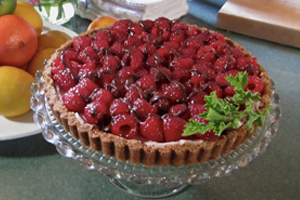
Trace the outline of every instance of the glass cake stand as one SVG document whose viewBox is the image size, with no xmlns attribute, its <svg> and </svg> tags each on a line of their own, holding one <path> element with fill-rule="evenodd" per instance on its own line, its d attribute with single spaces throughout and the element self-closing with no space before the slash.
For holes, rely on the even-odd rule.
<svg viewBox="0 0 300 200">
<path fill-rule="evenodd" d="M 268 117 L 266 117 L 264 126 L 259 128 L 257 133 L 255 134 L 237 149 L 232 151 L 228 154 L 214 160 L 210 160 L 204 163 L 198 163 L 191 166 L 184 165 L 177 167 L 170 166 L 164 167 L 160 167 L 156 166 L 148 167 L 142 164 L 133 165 L 129 162 L 118 162 L 115 158 L 106 156 L 99 152 L 89 150 L 89 147 L 83 146 L 79 140 L 72 137 L 70 133 L 64 130 L 63 126 L 58 123 L 48 106 L 41 83 L 42 76 L 39 70 L 36 75 L 36 83 L 32 83 L 31 94 L 32 92 L 31 104 L 31 108 L 34 112 L 34 121 L 42 130 L 42 135 L 46 141 L 56 146 L 57 151 L 64 157 L 73 159 L 84 168 L 97 171 L 108 178 L 115 186 L 128 193 L 137 196 L 149 198 L 160 198 L 176 194 L 191 185 L 195 185 L 202 184 L 213 178 L 225 175 L 229 175 L 232 171 L 245 166 L 257 156 L 265 152 L 272 139 L 276 134 L 281 115 L 280 102 L 280 97 L 275 91 L 274 82 L 272 86 L 271 107 Z"/>
</svg>

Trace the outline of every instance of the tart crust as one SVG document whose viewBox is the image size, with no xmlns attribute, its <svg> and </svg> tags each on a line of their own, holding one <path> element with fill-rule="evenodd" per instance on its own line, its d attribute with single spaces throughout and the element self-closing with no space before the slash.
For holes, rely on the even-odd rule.
<svg viewBox="0 0 300 200">
<path fill-rule="evenodd" d="M 215 141 L 193 140 L 182 140 L 174 142 L 159 143 L 155 142 L 145 142 L 135 139 L 128 139 L 114 135 L 110 133 L 103 132 L 89 124 L 82 121 L 75 113 L 70 111 L 65 107 L 56 90 L 53 79 L 51 77 L 51 64 L 56 56 L 64 49 L 72 44 L 73 38 L 60 47 L 47 62 L 44 69 L 42 81 L 43 87 L 47 101 L 55 117 L 72 136 L 80 140 L 82 145 L 91 147 L 91 150 L 98 151 L 102 151 L 104 155 L 114 157 L 119 161 L 129 161 L 133 164 L 141 163 L 147 166 L 157 165 L 162 166 L 173 165 L 171 166 L 190 165 L 197 163 L 205 162 L 210 159 L 215 159 L 222 155 L 227 154 L 233 149 L 244 143 L 253 134 L 247 130 L 245 124 L 236 129 L 228 130 Z M 260 108 L 263 110 L 269 105 L 271 92 L 270 88 L 271 86 L 270 78 L 259 63 L 260 77 L 264 83 L 264 89 L 260 104 Z M 244 47 L 233 41 L 225 37 L 226 41 L 230 46 L 234 46 L 242 50 L 247 57 L 251 57 L 251 53 L 246 51 Z M 80 34 L 81 35 L 89 35 L 101 29 L 99 28 Z M 204 28 L 199 28 L 202 30 L 208 30 Z"/>
</svg>

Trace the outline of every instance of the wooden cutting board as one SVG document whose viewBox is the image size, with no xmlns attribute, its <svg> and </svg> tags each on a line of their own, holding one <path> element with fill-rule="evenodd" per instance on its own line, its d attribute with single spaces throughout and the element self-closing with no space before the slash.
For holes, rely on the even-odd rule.
<svg viewBox="0 0 300 200">
<path fill-rule="evenodd" d="M 218 13 L 218 19 L 215 27 L 251 36 L 291 46 L 300 48 L 300 0 L 228 0 L 220 10 Z"/>
</svg>

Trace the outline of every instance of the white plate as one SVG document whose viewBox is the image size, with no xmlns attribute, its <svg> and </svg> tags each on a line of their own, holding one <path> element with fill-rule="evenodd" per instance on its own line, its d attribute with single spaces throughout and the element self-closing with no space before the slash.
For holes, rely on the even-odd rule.
<svg viewBox="0 0 300 200">
<path fill-rule="evenodd" d="M 34 123 L 33 118 L 33 111 L 30 111 L 20 116 L 9 118 L 7 118 L 0 116 L 0 141 L 3 140 L 8 140 L 20 138 L 32 135 L 39 133 L 41 133 L 41 129 Z M 52 24 L 52 23 L 45 21 L 43 21 L 44 26 L 44 30 L 58 30 L 66 33 L 72 37 L 74 37 L 78 35 L 78 34 L 64 27 Z"/>
</svg>

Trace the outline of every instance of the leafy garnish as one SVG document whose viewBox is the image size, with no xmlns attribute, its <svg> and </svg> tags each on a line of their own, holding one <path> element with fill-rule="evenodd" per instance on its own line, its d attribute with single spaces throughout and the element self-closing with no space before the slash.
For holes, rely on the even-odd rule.
<svg viewBox="0 0 300 200">
<path fill-rule="evenodd" d="M 211 92 L 209 96 L 205 96 L 206 105 L 205 105 L 206 111 L 198 116 L 209 121 L 207 124 L 198 122 L 192 119 L 189 120 L 189 123 L 186 123 L 184 131 L 182 136 L 187 136 L 192 135 L 198 133 L 204 134 L 209 130 L 213 130 L 216 135 L 220 136 L 225 129 L 230 128 L 238 128 L 244 120 L 246 123 L 246 128 L 252 132 L 254 131 L 254 124 L 261 126 L 263 126 L 264 118 L 268 113 L 269 107 L 262 112 L 260 111 L 255 102 L 260 100 L 260 93 L 254 93 L 254 94 L 250 91 L 244 91 L 245 86 L 246 87 L 248 79 L 247 72 L 240 72 L 234 77 L 231 75 L 226 77 L 226 80 L 233 86 L 236 93 L 231 99 L 232 102 L 230 102 L 226 99 L 217 98 L 216 92 Z M 240 105 L 245 105 L 245 109 L 240 110 Z"/>
</svg>

